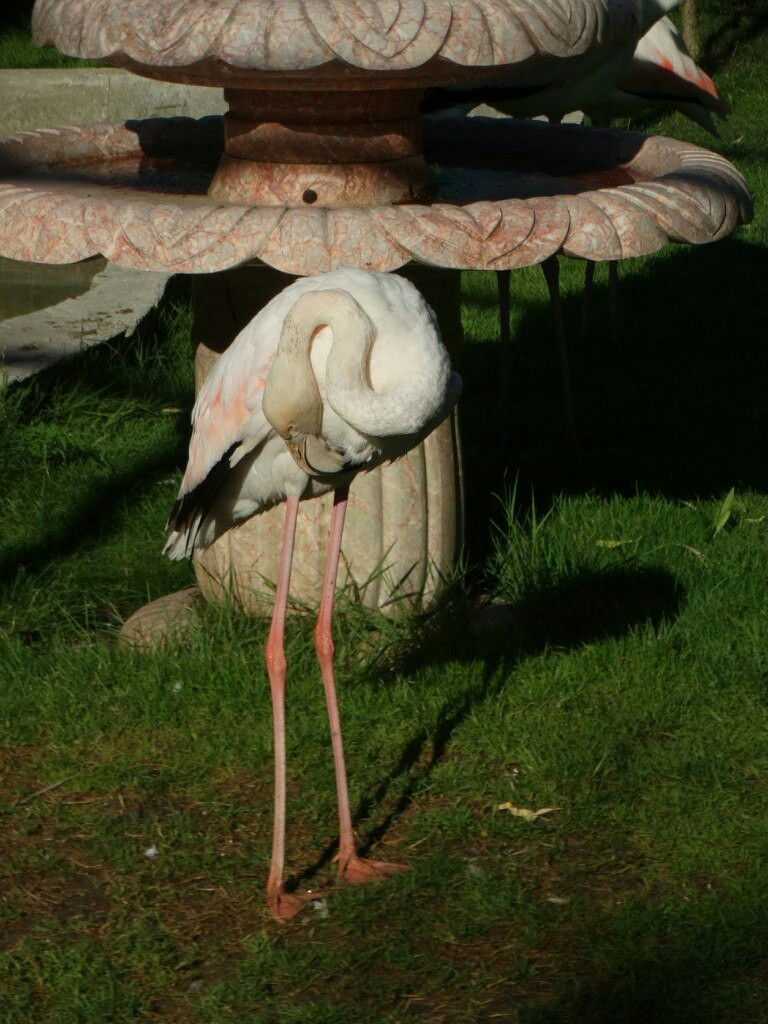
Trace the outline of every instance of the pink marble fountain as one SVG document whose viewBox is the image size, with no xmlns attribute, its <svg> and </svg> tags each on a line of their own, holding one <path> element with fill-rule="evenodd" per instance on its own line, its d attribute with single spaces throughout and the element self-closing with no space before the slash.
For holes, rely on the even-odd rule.
<svg viewBox="0 0 768 1024">
<path fill-rule="evenodd" d="M 672 139 L 520 121 L 472 119 L 458 131 L 453 123 L 424 128 L 417 107 L 423 88 L 505 75 L 531 87 L 635 48 L 642 0 L 397 0 L 37 0 L 33 22 L 35 41 L 72 55 L 95 58 L 155 79 L 223 86 L 230 112 L 222 119 L 148 121 L 22 133 L 0 139 L 0 254 L 18 260 L 63 264 L 101 254 L 120 266 L 200 274 L 195 329 L 199 376 L 240 327 L 291 276 L 352 266 L 409 273 L 438 311 L 447 340 L 457 354 L 461 336 L 456 270 L 522 268 L 559 253 L 599 261 L 648 254 L 672 242 L 702 243 L 718 240 L 752 215 L 749 194 L 739 173 L 720 156 Z M 460 538 L 460 463 L 453 424 L 448 423 L 407 460 L 357 478 L 343 552 L 350 576 L 365 602 L 382 607 L 431 597 L 450 570 Z M 210 597 L 226 587 L 258 611 L 263 580 L 275 579 L 281 512 L 252 519 L 216 544 L 197 566 L 198 583 Z M 312 604 L 320 580 L 329 503 L 319 500 L 303 521 L 293 593 Z M 222 298 L 236 311 L 226 320 Z"/>
</svg>

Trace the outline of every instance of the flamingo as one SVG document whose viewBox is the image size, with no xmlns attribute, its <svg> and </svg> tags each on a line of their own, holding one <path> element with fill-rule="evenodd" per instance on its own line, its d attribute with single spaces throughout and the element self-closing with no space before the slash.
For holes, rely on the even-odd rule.
<svg viewBox="0 0 768 1024">
<path fill-rule="evenodd" d="M 669 17 L 663 17 L 650 28 L 640 40 L 630 62 L 620 75 L 613 90 L 602 97 L 585 104 L 585 111 L 593 123 L 607 127 L 614 118 L 635 116 L 652 111 L 678 111 L 715 136 L 719 135 L 711 114 L 725 119 L 731 108 L 712 80 L 693 60 L 682 37 Z M 618 264 L 610 260 L 608 266 L 614 361 L 618 365 Z M 585 271 L 585 283 L 581 330 L 582 342 L 586 334 L 586 325 L 592 294 L 595 264 L 587 260 Z"/>
<path fill-rule="evenodd" d="M 421 103 L 422 112 L 428 113 L 470 110 L 483 102 L 511 116 L 522 117 L 544 116 L 558 122 L 569 112 L 587 107 L 612 92 L 633 56 L 640 41 L 657 22 L 678 6 L 681 0 L 594 0 L 589 21 L 599 20 L 601 29 L 593 44 L 582 53 L 565 57 L 560 61 L 547 61 L 540 70 L 524 62 L 512 73 L 468 86 L 451 86 L 428 89 Z M 584 0 L 569 4 L 561 0 L 551 11 L 537 10 L 538 16 L 545 22 L 550 33 L 556 37 L 570 31 L 572 24 L 585 14 Z M 553 9 L 571 6 L 571 11 Z M 549 4 L 535 4 L 545 9 Z"/>
<path fill-rule="evenodd" d="M 193 411 L 188 464 L 169 521 L 165 552 L 172 560 L 190 556 L 245 519 L 283 501 L 286 514 L 275 602 L 265 654 L 273 708 L 275 783 L 273 844 L 266 902 L 272 915 L 282 922 L 292 917 L 318 894 L 287 892 L 284 881 L 286 786 L 284 697 L 287 668 L 283 639 L 299 502 L 333 490 L 334 498 L 325 574 L 314 638 L 325 691 L 331 733 L 339 816 L 338 878 L 345 883 L 359 883 L 387 877 L 404 866 L 366 859 L 358 854 L 352 824 L 334 674 L 332 628 L 333 603 L 349 485 L 355 474 L 406 454 L 449 414 L 461 394 L 461 378 L 453 372 L 433 312 L 412 283 L 396 275 L 345 268 L 296 281 L 271 300 L 245 327 L 215 365 L 199 393 Z"/>
<path fill-rule="evenodd" d="M 669 17 L 663 17 L 650 28 L 640 40 L 630 61 L 620 74 L 613 90 L 585 104 L 583 109 L 595 123 L 608 124 L 612 119 L 633 116 L 655 110 L 679 111 L 715 136 L 717 132 L 712 116 L 726 117 L 730 110 L 729 105 L 719 92 L 714 82 L 692 58 L 681 35 Z"/>
<path fill-rule="evenodd" d="M 711 114 L 726 117 L 730 108 L 711 79 L 693 60 L 682 37 L 666 13 L 679 5 L 680 0 L 601 0 L 606 9 L 606 42 L 589 49 L 582 55 L 547 65 L 549 71 L 536 82 L 537 73 L 527 68 L 513 76 L 494 78 L 479 84 L 428 89 L 421 103 L 422 112 L 436 116 L 468 113 L 480 104 L 486 104 L 509 116 L 528 118 L 541 116 L 558 123 L 569 113 L 583 109 L 595 122 L 606 124 L 612 119 L 659 109 L 678 110 L 713 134 L 718 135 Z"/>
<path fill-rule="evenodd" d="M 712 114 L 725 118 L 731 109 L 711 79 L 692 59 L 681 35 L 665 12 L 678 4 L 644 0 L 640 24 L 646 29 L 631 51 L 629 44 L 635 37 L 629 36 L 607 56 L 597 61 L 581 61 L 570 76 L 555 78 L 532 90 L 521 89 L 519 82 L 501 79 L 467 89 L 436 90 L 426 98 L 425 109 L 442 109 L 454 100 L 467 112 L 482 101 L 509 115 L 520 117 L 544 116 L 559 122 L 565 114 L 581 107 L 594 123 L 607 126 L 611 119 L 656 110 L 676 110 L 717 136 Z M 560 301 L 557 256 L 553 255 L 542 263 L 553 311 L 561 362 L 566 439 L 569 448 L 577 446 L 572 404 L 569 361 Z M 508 365 L 510 340 L 508 319 L 510 271 L 497 271 L 497 281 L 501 327 L 502 369 Z M 619 355 L 618 328 L 618 262 L 608 261 L 608 282 L 614 373 L 618 373 Z M 580 339 L 584 340 L 593 287 L 595 262 L 586 260 Z M 506 377 L 502 371 L 501 410 L 501 434 L 505 438 L 507 418 Z"/>
<path fill-rule="evenodd" d="M 677 111 L 698 124 L 714 136 L 718 135 L 712 114 L 724 119 L 730 111 L 729 103 L 722 97 L 713 81 L 693 60 L 682 37 L 669 17 L 664 17 L 653 25 L 640 40 L 631 60 L 618 79 L 615 88 L 604 96 L 585 105 L 585 111 L 593 123 L 607 127 L 613 119 L 664 110 Z M 608 261 L 608 285 L 611 315 L 611 332 L 615 368 L 619 360 L 618 325 L 618 265 L 616 261 Z M 580 339 L 584 341 L 593 287 L 595 265 L 593 261 L 586 261 L 585 280 Z"/>
</svg>

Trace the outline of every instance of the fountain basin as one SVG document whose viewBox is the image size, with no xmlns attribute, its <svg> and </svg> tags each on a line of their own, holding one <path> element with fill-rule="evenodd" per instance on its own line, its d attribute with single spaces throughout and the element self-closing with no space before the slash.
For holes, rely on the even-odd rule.
<svg viewBox="0 0 768 1024">
<path fill-rule="evenodd" d="M 322 174 L 317 171 L 313 200 L 294 206 L 257 205 L 218 199 L 207 194 L 224 147 L 222 118 L 162 119 L 24 133 L 0 138 L 0 256 L 43 263 L 75 262 L 99 254 L 122 267 L 208 274 L 256 260 L 289 274 L 306 275 L 345 266 L 391 271 L 412 261 L 452 269 L 512 269 L 540 262 L 557 253 L 594 260 L 613 260 L 655 252 L 671 241 L 698 244 L 718 240 L 752 217 L 751 199 L 744 179 L 726 159 L 695 146 L 667 138 L 524 121 L 475 118 L 462 122 L 461 137 L 449 122 L 426 127 L 423 154 L 436 173 L 430 199 L 354 207 L 325 205 Z"/>
<path fill-rule="evenodd" d="M 529 86 L 547 82 L 554 65 L 564 75 L 602 64 L 626 50 L 629 57 L 641 32 L 641 0 L 608 5 L 604 0 L 502 0 L 306 0 L 271 3 L 246 0 L 36 0 L 33 16 L 33 36 L 38 46 L 53 45 L 66 54 L 102 60 L 146 76 L 171 81 L 245 88 L 338 88 L 340 84 L 365 83 L 364 88 L 419 88 L 503 74 Z"/>
<path fill-rule="evenodd" d="M 8 260 L 0 258 L 0 323 L 7 320 L 30 315 L 70 299 L 74 299 L 89 291 L 93 284 L 94 278 L 106 268 L 108 262 L 102 257 L 94 257 L 79 263 L 40 267 L 33 264 Z"/>
</svg>

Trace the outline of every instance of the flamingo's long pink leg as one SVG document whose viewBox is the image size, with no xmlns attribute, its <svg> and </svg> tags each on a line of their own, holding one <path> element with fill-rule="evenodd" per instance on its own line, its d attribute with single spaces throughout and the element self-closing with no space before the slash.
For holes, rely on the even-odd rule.
<svg viewBox="0 0 768 1024">
<path fill-rule="evenodd" d="M 276 593 L 270 630 L 265 651 L 265 657 L 270 684 L 273 710 L 275 776 L 274 781 L 274 825 L 272 855 L 267 888 L 267 901 L 270 913 L 281 921 L 291 918 L 305 906 L 308 900 L 318 897 L 285 892 L 283 881 L 286 815 L 285 691 L 287 663 L 284 650 L 284 630 L 293 556 L 296 524 L 299 500 L 289 496 L 286 500 L 286 514 Z"/>
<path fill-rule="evenodd" d="M 327 557 L 320 608 L 314 636 L 316 650 L 321 669 L 328 711 L 336 779 L 340 835 L 338 861 L 338 877 L 341 882 L 358 883 L 379 879 L 404 869 L 403 865 L 391 864 L 361 858 L 358 854 L 352 824 L 346 771 L 334 673 L 334 645 L 332 635 L 332 617 L 342 537 L 349 487 L 345 485 L 335 491 Z"/>
</svg>

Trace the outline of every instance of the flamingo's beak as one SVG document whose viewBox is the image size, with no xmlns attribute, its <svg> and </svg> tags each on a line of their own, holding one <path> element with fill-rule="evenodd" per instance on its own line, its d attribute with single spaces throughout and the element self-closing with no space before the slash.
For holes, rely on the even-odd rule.
<svg viewBox="0 0 768 1024">
<path fill-rule="evenodd" d="M 310 477 L 322 479 L 343 477 L 347 475 L 345 460 L 342 454 L 328 445 L 325 440 L 314 435 L 308 434 L 293 434 L 290 439 L 286 438 L 286 444 L 297 465 Z"/>
</svg>

